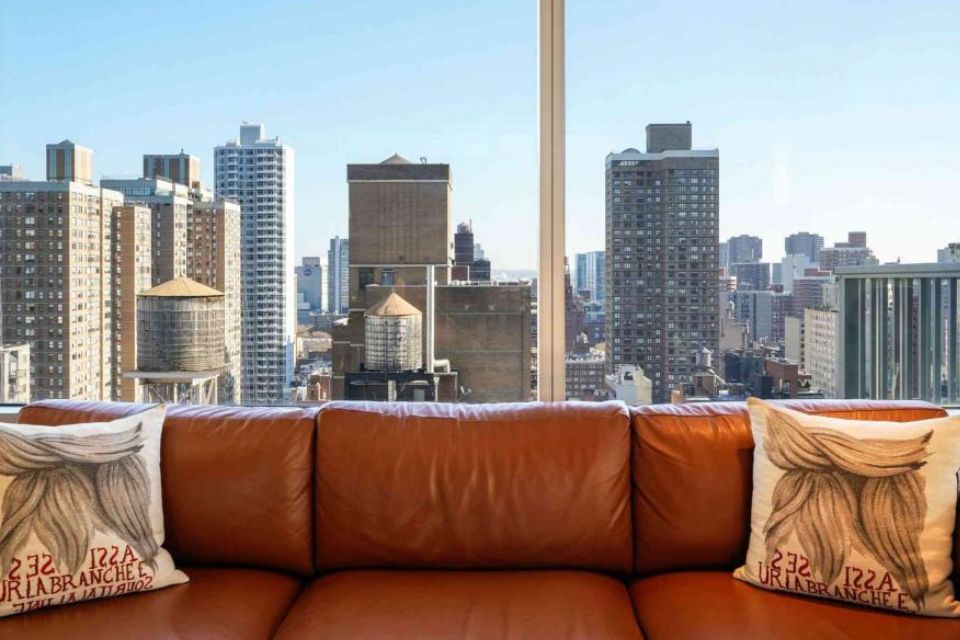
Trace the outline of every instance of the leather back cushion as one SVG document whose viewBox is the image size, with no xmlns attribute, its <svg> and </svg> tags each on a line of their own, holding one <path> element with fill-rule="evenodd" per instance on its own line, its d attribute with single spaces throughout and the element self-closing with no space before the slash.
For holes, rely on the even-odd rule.
<svg viewBox="0 0 960 640">
<path fill-rule="evenodd" d="M 632 468 L 635 545 L 635 572 L 641 575 L 685 569 L 731 569 L 743 562 L 748 544 L 752 486 L 753 440 L 745 403 L 705 403 L 682 405 L 657 405 L 633 408 L 633 437 Z M 923 402 L 885 402 L 846 400 L 784 401 L 784 405 L 797 410 L 840 418 L 905 422 L 943 416 L 945 412 L 940 408 Z"/>
<path fill-rule="evenodd" d="M 313 490 L 313 448 L 316 410 L 203 406 L 169 406 L 164 426 L 161 459 L 166 545 L 178 564 L 233 565 L 270 568 L 303 575 L 313 575 L 312 520 Z M 144 410 L 149 404 L 45 401 L 25 406 L 18 419 L 22 423 L 53 425 L 110 420 Z"/>
<path fill-rule="evenodd" d="M 619 403 L 566 403 L 558 406 L 535 403 L 472 405 L 332 402 L 322 408 L 318 419 L 316 508 L 317 570 L 354 567 L 416 568 L 586 568 L 628 573 L 632 564 L 629 471 L 630 428 L 628 410 Z"/>
</svg>

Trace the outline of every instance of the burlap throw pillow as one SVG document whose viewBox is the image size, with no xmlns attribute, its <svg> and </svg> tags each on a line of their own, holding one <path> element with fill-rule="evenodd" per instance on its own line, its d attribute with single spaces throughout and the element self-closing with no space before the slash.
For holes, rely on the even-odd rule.
<svg viewBox="0 0 960 640">
<path fill-rule="evenodd" d="M 53 428 L 20 424 L 0 424 L 0 589 L 0 617 L 45 607 L 151 590 L 188 581 L 186 576 L 175 568 L 169 553 L 162 548 L 164 537 L 160 471 L 160 441 L 165 409 L 161 405 L 138 415 L 106 423 L 88 423 Z"/>
<path fill-rule="evenodd" d="M 761 587 L 916 614 L 954 617 L 960 614 L 951 579 L 953 542 L 960 463 L 960 417 L 897 423 L 837 419 L 807 415 L 751 398 L 749 407 L 755 444 L 750 542 L 745 565 L 734 572 L 735 577 Z"/>
</svg>

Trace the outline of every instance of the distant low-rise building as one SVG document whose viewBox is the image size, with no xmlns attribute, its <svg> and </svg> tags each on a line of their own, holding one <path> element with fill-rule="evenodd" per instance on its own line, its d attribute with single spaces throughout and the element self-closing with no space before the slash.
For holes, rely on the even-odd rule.
<svg viewBox="0 0 960 640">
<path fill-rule="evenodd" d="M 21 344 L 17 345 L 0 345 L 0 404 L 24 404 L 30 402 L 30 379 L 31 375 L 30 364 L 30 349 L 29 344 Z"/>
<path fill-rule="evenodd" d="M 606 384 L 611 398 L 623 401 L 629 406 L 636 406 L 652 404 L 652 382 L 644 373 L 643 369 L 637 366 L 629 365 L 618 365 L 615 371 L 605 376 Z"/>
<path fill-rule="evenodd" d="M 610 397 L 605 382 L 605 358 L 603 353 L 594 351 L 584 354 L 567 354 L 565 367 L 566 371 L 566 399 L 571 400 L 601 400 Z"/>
</svg>

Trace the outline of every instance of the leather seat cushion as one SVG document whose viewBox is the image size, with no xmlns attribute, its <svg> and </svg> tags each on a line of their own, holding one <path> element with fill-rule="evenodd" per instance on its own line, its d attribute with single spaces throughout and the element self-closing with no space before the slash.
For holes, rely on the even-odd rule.
<svg viewBox="0 0 960 640">
<path fill-rule="evenodd" d="M 939 618 L 920 617 L 837 603 L 826 600 L 763 590 L 734 579 L 729 571 L 669 573 L 641 579 L 631 585 L 630 591 L 641 628 L 649 640 L 668 639 L 727 640 L 731 638 L 748 638 L 752 640 L 833 639 L 934 640 L 960 639 L 960 620 Z"/>
<path fill-rule="evenodd" d="M 15 638 L 19 640 L 50 640 L 56 638 L 67 638 L 71 640 L 190 639 L 204 640 L 270 638 L 303 586 L 300 580 L 279 573 L 242 569 L 188 568 L 183 569 L 190 578 L 190 582 L 160 590 L 55 607 L 0 619 L 0 638 Z"/>
<path fill-rule="evenodd" d="M 322 637 L 327 640 L 402 639 L 521 639 L 525 640 L 575 638 L 636 640 L 642 637 L 637 627 L 625 584 L 599 573 L 568 571 L 466 571 L 452 572 L 430 571 L 347 571 L 327 575 L 317 579 L 306 588 L 283 623 L 277 637 L 285 640 Z"/>
</svg>

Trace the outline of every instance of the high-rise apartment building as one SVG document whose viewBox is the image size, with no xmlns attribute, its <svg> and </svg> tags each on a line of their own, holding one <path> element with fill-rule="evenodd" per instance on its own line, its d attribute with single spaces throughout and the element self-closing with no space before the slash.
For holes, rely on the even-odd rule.
<svg viewBox="0 0 960 640">
<path fill-rule="evenodd" d="M 729 238 L 726 243 L 728 264 L 732 265 L 740 263 L 758 263 L 762 258 L 762 239 L 758 237 L 745 234 Z"/>
<path fill-rule="evenodd" d="M 632 148 L 606 156 L 606 327 L 605 334 L 608 371 L 616 371 L 622 365 L 639 365 L 652 381 L 654 402 L 667 402 L 672 388 L 688 380 L 694 368 L 692 353 L 704 347 L 716 353 L 719 341 L 719 307 L 717 289 L 719 274 L 719 228 L 718 224 L 719 150 L 692 150 L 690 143 L 690 123 L 678 125 L 647 125 L 647 154 Z"/>
<path fill-rule="evenodd" d="M 242 344 L 243 312 L 242 308 L 243 288 L 241 262 L 241 219 L 240 205 L 233 201 L 220 198 L 213 200 L 202 199 L 194 202 L 188 211 L 187 222 L 187 261 L 186 276 L 196 282 L 223 293 L 224 323 L 224 371 L 219 377 L 217 387 L 217 404 L 240 404 L 244 402 Z"/>
<path fill-rule="evenodd" d="M 584 291 L 588 291 L 591 300 L 597 301 L 602 303 L 605 299 L 604 291 L 605 285 L 604 273 L 605 269 L 605 262 L 604 251 L 591 251 L 575 255 L 575 289 L 578 294 Z"/>
<path fill-rule="evenodd" d="M 137 368 L 137 304 L 139 295 L 152 287 L 152 261 L 151 248 L 152 226 L 152 211 L 148 206 L 129 203 L 116 208 L 112 218 L 111 241 L 111 252 L 114 276 L 112 280 L 114 306 L 113 311 L 113 356 L 114 376 L 118 383 L 115 387 L 112 400 L 138 402 L 145 400 L 137 380 L 123 374 Z"/>
<path fill-rule="evenodd" d="M 784 246 L 786 255 L 805 255 L 810 263 L 818 263 L 820 251 L 824 246 L 824 237 L 818 234 L 807 232 L 799 232 L 790 235 L 785 238 Z"/>
<path fill-rule="evenodd" d="M 346 315 L 349 310 L 349 240 L 336 236 L 330 240 L 327 264 L 328 265 L 327 308 L 329 313 L 337 315 Z"/>
<path fill-rule="evenodd" d="M 56 144 L 48 144 L 46 148 L 46 176 L 48 181 L 66 181 L 79 182 L 85 184 L 92 184 L 92 150 L 76 144 L 68 139 Z"/>
<path fill-rule="evenodd" d="M 158 286 L 175 278 L 186 277 L 224 293 L 225 369 L 217 383 L 218 402 L 225 404 L 242 403 L 242 298 L 240 256 L 240 206 L 233 200 L 217 197 L 199 182 L 199 161 L 193 156 L 181 153 L 174 155 L 144 155 L 144 173 L 149 174 L 153 168 L 160 169 L 191 182 L 189 186 L 170 177 L 158 175 L 136 179 L 104 179 L 101 185 L 125 194 L 125 202 L 146 205 L 150 210 L 151 286 Z M 178 163 L 184 166 L 170 171 Z M 125 366 L 124 371 L 131 371 L 133 367 Z"/>
<path fill-rule="evenodd" d="M 0 181 L 0 314 L 3 318 L 0 344 L 28 344 L 31 352 L 31 399 L 61 398 L 111 400 L 118 382 L 114 374 L 112 344 L 114 294 L 112 288 L 111 232 L 114 209 L 124 204 L 119 192 L 90 185 L 91 151 L 67 142 L 47 146 L 48 170 L 52 181 Z"/>
<path fill-rule="evenodd" d="M 180 154 L 149 154 L 143 156 L 143 178 L 149 178 L 162 177 L 191 188 L 200 188 L 201 181 L 200 174 L 200 160 L 195 156 L 185 153 L 181 150 Z"/>
<path fill-rule="evenodd" d="M 151 235 L 152 281 L 153 286 L 187 274 L 188 237 L 187 232 L 188 217 L 194 201 L 189 187 L 161 177 L 134 179 L 103 179 L 100 186 L 123 193 L 126 202 L 133 202 L 148 206 L 151 211 Z"/>
<path fill-rule="evenodd" d="M 293 278 L 294 156 L 292 148 L 279 142 L 277 138 L 267 139 L 262 124 L 244 124 L 240 130 L 240 138 L 215 148 L 215 188 L 219 195 L 235 199 L 241 206 L 241 253 L 243 296 L 243 398 L 247 404 L 275 404 L 285 401 L 287 388 L 293 376 L 296 320 L 296 297 Z"/>
</svg>

